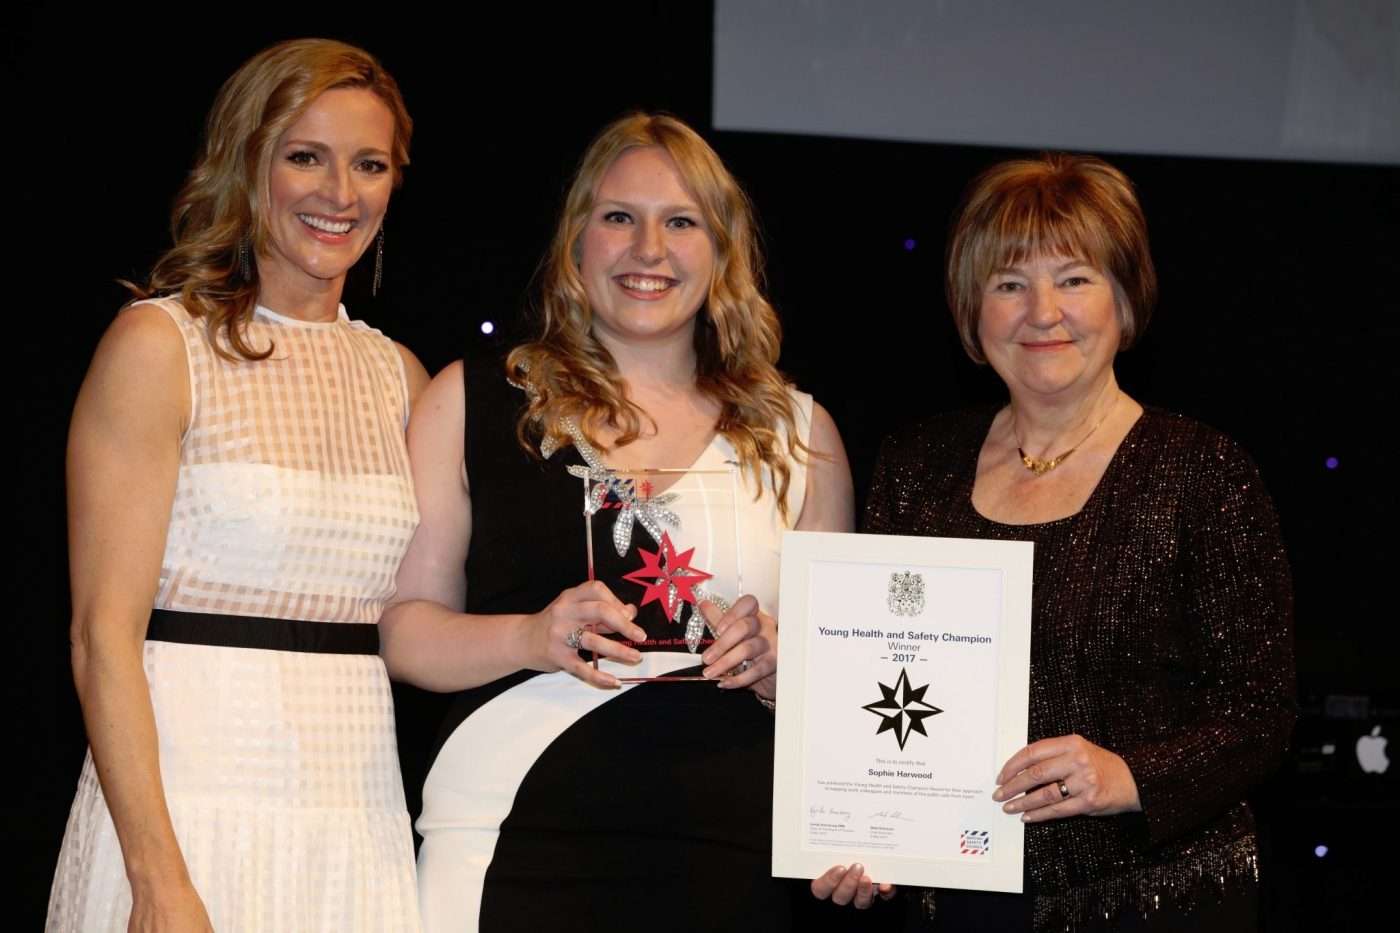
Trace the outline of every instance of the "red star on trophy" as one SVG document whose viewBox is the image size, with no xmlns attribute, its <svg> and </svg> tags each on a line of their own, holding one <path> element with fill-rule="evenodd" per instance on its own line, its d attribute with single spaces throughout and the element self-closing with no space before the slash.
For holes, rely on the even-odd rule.
<svg viewBox="0 0 1400 933">
<path fill-rule="evenodd" d="M 662 601 L 667 619 L 672 622 L 677 621 L 677 612 L 684 603 L 696 604 L 693 587 L 713 576 L 688 565 L 695 551 L 694 547 L 677 555 L 668 533 L 663 532 L 659 550 L 653 553 L 638 547 L 644 563 L 641 568 L 625 575 L 623 579 L 642 585 L 645 591 L 639 607 L 653 601 Z"/>
</svg>

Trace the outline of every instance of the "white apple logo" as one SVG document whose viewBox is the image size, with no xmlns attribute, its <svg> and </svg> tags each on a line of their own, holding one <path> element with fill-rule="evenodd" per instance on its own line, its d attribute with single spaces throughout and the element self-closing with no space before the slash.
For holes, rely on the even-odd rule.
<svg viewBox="0 0 1400 933">
<path fill-rule="evenodd" d="M 1356 755 L 1361 768 L 1368 773 L 1383 773 L 1387 771 L 1390 762 L 1385 752 L 1387 741 L 1385 737 L 1380 736 L 1381 727 L 1378 723 L 1371 731 L 1370 735 L 1360 737 L 1356 744 Z"/>
</svg>

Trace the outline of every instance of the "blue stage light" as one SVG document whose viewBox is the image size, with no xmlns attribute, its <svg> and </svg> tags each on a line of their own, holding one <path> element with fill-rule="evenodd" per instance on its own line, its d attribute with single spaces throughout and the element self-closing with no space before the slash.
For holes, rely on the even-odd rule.
<svg viewBox="0 0 1400 933">
<path fill-rule="evenodd" d="M 1314 851 L 1315 857 L 1322 858 L 1328 854 L 1329 850 L 1327 846 L 1322 844 L 1320 844 L 1315 847 Z"/>
<path fill-rule="evenodd" d="M 916 248 L 917 244 L 916 240 L 912 238 L 906 238 L 903 242 L 903 246 L 906 251 L 912 251 Z"/>
<path fill-rule="evenodd" d="M 1334 456 L 1330 456 L 1326 458 L 1325 463 L 1326 468 L 1330 470 L 1334 470 L 1338 468 L 1339 464 L 1339 460 Z"/>
</svg>

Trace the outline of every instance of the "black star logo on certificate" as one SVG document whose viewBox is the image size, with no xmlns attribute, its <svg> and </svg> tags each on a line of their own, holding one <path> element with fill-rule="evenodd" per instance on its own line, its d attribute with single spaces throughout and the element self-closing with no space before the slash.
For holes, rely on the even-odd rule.
<svg viewBox="0 0 1400 933">
<path fill-rule="evenodd" d="M 906 669 L 902 668 L 894 688 L 878 683 L 883 696 L 881 700 L 861 707 L 879 716 L 883 719 L 875 734 L 893 731 L 902 751 L 910 733 L 915 732 L 928 736 L 923 723 L 926 718 L 939 714 L 942 710 L 926 702 L 924 697 L 929 685 L 916 688 L 911 687 Z"/>
</svg>

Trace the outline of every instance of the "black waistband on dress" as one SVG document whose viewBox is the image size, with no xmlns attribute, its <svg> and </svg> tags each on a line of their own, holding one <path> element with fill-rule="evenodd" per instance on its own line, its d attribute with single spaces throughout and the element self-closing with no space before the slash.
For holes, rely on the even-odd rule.
<svg viewBox="0 0 1400 933">
<path fill-rule="evenodd" d="M 214 646 L 329 654 L 377 655 L 379 649 L 378 626 L 372 624 L 320 622 L 152 609 L 146 640 Z"/>
</svg>

